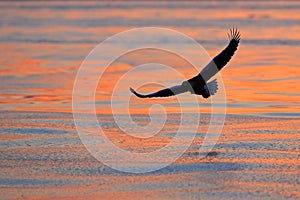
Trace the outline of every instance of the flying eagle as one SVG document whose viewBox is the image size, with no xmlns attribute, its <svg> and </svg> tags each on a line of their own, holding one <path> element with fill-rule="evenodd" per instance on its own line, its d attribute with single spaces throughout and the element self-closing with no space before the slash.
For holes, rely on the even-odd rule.
<svg viewBox="0 0 300 200">
<path fill-rule="evenodd" d="M 230 35 L 228 32 L 227 34 L 230 41 L 227 47 L 220 53 L 212 59 L 200 73 L 196 76 L 186 81 L 183 81 L 181 85 L 178 85 L 168 88 L 149 94 L 144 95 L 137 93 L 134 89 L 130 88 L 130 91 L 138 97 L 143 98 L 162 97 L 166 97 L 176 95 L 182 93 L 188 92 L 188 90 L 192 94 L 201 95 L 205 98 L 208 98 L 209 96 L 214 95 L 217 91 L 218 87 L 216 79 L 210 82 L 206 82 L 210 79 L 227 64 L 237 49 L 240 39 L 240 34 L 238 29 L 230 29 Z"/>
</svg>

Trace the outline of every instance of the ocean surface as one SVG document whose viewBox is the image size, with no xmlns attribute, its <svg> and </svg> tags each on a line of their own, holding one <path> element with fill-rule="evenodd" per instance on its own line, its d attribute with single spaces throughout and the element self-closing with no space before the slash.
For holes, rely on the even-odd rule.
<svg viewBox="0 0 300 200">
<path fill-rule="evenodd" d="M 140 1 L 96 2 L 56 1 L 52 2 L 40 1 L 0 1 L 0 175 L 0 199 L 184 199 L 300 199 L 300 193 L 300 64 L 300 1 L 248 1 L 244 2 L 216 1 L 190 2 Z M 83 144 L 77 132 L 72 113 L 72 94 L 77 72 L 86 57 L 95 46 L 117 33 L 139 27 L 163 27 L 183 33 L 198 42 L 212 58 L 228 44 L 227 33 L 231 27 L 239 28 L 241 35 L 241 41 L 236 53 L 218 78 L 220 89 L 219 93 L 226 97 L 226 117 L 222 132 L 212 151 L 205 158 L 199 158 L 199 150 L 210 124 L 211 101 L 197 97 L 199 109 L 195 109 L 189 94 L 181 95 L 185 102 L 179 102 L 175 97 L 163 99 L 145 100 L 130 97 L 130 112 L 135 122 L 140 125 L 147 125 L 150 121 L 149 108 L 159 103 L 167 112 L 167 120 L 163 129 L 149 139 L 138 139 L 124 135 L 112 115 L 111 98 L 118 80 L 129 71 L 144 63 L 162 63 L 170 66 L 188 79 L 198 73 L 186 61 L 167 52 L 155 51 L 147 49 L 122 55 L 111 64 L 98 84 L 93 103 L 88 100 L 80 102 L 84 111 L 87 105 L 94 105 L 97 119 L 112 142 L 123 149 L 134 152 L 149 152 L 167 145 L 176 134 L 183 113 L 187 115 L 186 129 L 193 125 L 193 113 L 202 113 L 194 140 L 187 150 L 169 166 L 156 171 L 139 174 L 120 172 L 105 165 L 92 156 Z M 124 114 L 122 108 L 127 106 L 128 88 L 138 83 L 146 82 L 138 91 L 145 92 L 161 89 L 161 85 L 174 85 L 183 81 L 151 65 L 137 73 L 131 81 L 119 86 L 122 98 L 114 101 L 120 115 Z M 190 53 L 201 61 L 201 57 L 184 43 L 163 36 L 156 38 L 159 44 L 175 43 L 179 49 Z M 100 69 L 108 53 L 119 51 L 116 45 L 111 45 L 104 54 L 99 56 L 92 70 Z M 152 119 L 161 119 L 161 113 L 154 109 L 151 115 Z M 153 37 L 145 35 L 142 42 L 152 41 Z M 224 107 L 224 102 L 216 102 L 215 107 Z M 130 46 L 136 38 L 124 43 Z M 204 62 L 199 62 L 198 69 L 202 69 Z M 187 108 L 182 114 L 180 108 Z M 173 149 L 180 149 L 179 145 Z"/>
</svg>

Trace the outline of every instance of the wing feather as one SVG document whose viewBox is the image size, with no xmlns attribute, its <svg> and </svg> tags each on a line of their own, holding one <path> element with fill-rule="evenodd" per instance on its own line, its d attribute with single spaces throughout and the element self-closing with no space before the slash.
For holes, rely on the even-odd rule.
<svg viewBox="0 0 300 200">
<path fill-rule="evenodd" d="M 186 92 L 187 91 L 182 85 L 178 85 L 170 88 L 163 89 L 153 93 L 144 95 L 136 92 L 134 89 L 130 88 L 130 91 L 138 97 L 140 98 L 144 98 L 161 97 L 166 97 L 175 95 Z"/>
<path fill-rule="evenodd" d="M 230 29 L 230 35 L 228 34 L 230 41 L 228 45 L 223 51 L 213 58 L 213 60 L 217 67 L 219 71 L 228 63 L 234 54 L 237 49 L 240 39 L 240 34 L 238 30 L 234 28 L 232 29 Z"/>
<path fill-rule="evenodd" d="M 226 48 L 211 60 L 211 62 L 197 75 L 200 76 L 206 81 L 204 82 L 206 82 L 222 69 L 230 60 L 234 54 L 237 49 L 240 39 L 240 34 L 238 30 L 239 29 L 232 28 L 234 29 L 230 29 L 230 33 L 227 33 L 228 37 L 230 41 Z"/>
</svg>

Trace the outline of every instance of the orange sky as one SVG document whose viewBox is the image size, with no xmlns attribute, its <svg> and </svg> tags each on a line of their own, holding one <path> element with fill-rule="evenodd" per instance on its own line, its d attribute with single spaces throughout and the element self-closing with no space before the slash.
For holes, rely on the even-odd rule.
<svg viewBox="0 0 300 200">
<path fill-rule="evenodd" d="M 3 15 L 7 16 L 8 22 L 16 17 L 49 21 L 58 19 L 67 20 L 98 20 L 118 18 L 126 20 L 174 20 L 191 19 L 200 21 L 204 20 L 254 20 L 240 27 L 242 38 L 241 43 L 234 57 L 221 73 L 225 87 L 228 106 L 226 112 L 231 113 L 300 112 L 300 94 L 297 90 L 300 78 L 299 57 L 300 45 L 269 45 L 260 45 L 250 42 L 257 40 L 281 40 L 296 41 L 300 40 L 300 27 L 292 25 L 287 27 L 281 25 L 262 27 L 256 23 L 266 20 L 300 20 L 300 15 L 297 9 L 284 10 L 264 9 L 254 11 L 246 8 L 237 10 L 218 8 L 221 10 L 202 9 L 199 15 L 199 8 L 179 9 L 168 9 L 164 7 L 155 9 L 136 8 L 129 11 L 120 8 L 91 12 L 84 10 L 56 10 L 54 14 L 50 9 L 41 9 L 34 12 L 29 12 L 16 7 L 3 11 Z M 132 28 L 133 26 L 127 25 L 91 26 L 86 27 L 62 25 L 56 21 L 47 25 L 28 27 L 20 25 L 9 25 L 1 29 L 0 36 L 4 38 L 14 38 L 13 35 L 17 33 L 35 39 L 36 35 L 43 38 L 49 37 L 53 40 L 74 41 L 91 40 L 90 42 L 74 43 L 48 43 L 12 42 L 4 39 L 0 44 L 2 50 L 0 59 L 1 93 L 0 101 L 2 110 L 25 110 L 71 112 L 72 92 L 76 73 L 83 59 L 98 42 L 118 32 Z M 119 61 L 112 64 L 106 73 L 107 77 L 101 79 L 96 96 L 95 102 L 110 102 L 111 94 L 117 80 L 127 71 L 148 60 L 154 62 L 165 62 L 176 69 L 180 69 L 183 75 L 187 78 L 194 76 L 196 71 L 188 70 L 188 63 L 167 54 L 150 54 L 154 60 L 147 58 L 147 53 L 136 52 Z M 166 25 L 165 27 L 172 28 L 200 41 L 211 57 L 215 55 L 223 49 L 227 43 L 226 30 L 220 27 L 197 27 Z M 159 103 L 165 104 L 167 110 L 171 112 L 180 112 L 179 106 L 167 106 L 176 103 L 176 98 L 158 99 L 146 101 L 132 98 L 131 113 L 147 113 L 149 108 L 152 104 Z M 209 101 L 199 98 L 201 112 L 210 112 Z M 110 105 L 106 103 L 96 106 L 99 113 L 110 113 Z M 140 89 L 141 91 L 148 92 L 161 88 L 149 86 Z M 142 73 L 137 77 L 141 79 L 149 80 L 146 73 Z M 124 92 L 129 92 L 130 85 L 123 85 Z M 162 80 L 168 78 L 168 74 L 161 72 Z M 217 43 L 208 43 L 213 40 Z M 179 85 L 183 80 L 178 80 Z"/>
</svg>

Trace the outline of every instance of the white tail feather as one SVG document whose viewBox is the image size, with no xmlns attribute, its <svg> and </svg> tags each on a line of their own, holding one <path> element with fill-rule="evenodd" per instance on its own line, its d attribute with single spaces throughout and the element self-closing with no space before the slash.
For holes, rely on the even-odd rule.
<svg viewBox="0 0 300 200">
<path fill-rule="evenodd" d="M 216 79 L 214 79 L 214 80 L 206 84 L 204 87 L 208 95 L 209 93 L 210 95 L 210 96 L 215 94 L 216 93 L 218 89 L 218 85 Z"/>
</svg>

